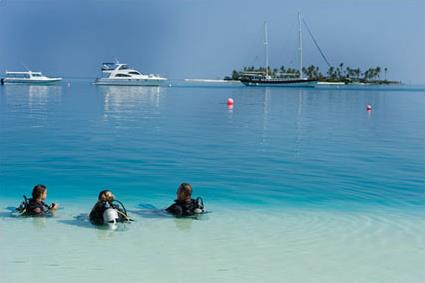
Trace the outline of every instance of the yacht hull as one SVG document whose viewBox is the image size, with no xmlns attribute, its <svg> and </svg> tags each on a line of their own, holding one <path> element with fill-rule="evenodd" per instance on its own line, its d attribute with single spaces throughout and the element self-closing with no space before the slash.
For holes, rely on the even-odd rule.
<svg viewBox="0 0 425 283">
<path fill-rule="evenodd" d="M 6 78 L 2 79 L 2 81 L 3 84 L 53 84 L 58 82 L 62 80 L 62 78 L 55 78 L 39 80 L 35 79 L 17 79 Z"/>
<path fill-rule="evenodd" d="M 300 79 L 292 80 L 267 79 L 241 79 L 241 81 L 244 85 L 249 86 L 275 87 L 309 87 L 313 88 L 317 84 L 317 80 Z"/>
<path fill-rule="evenodd" d="M 101 78 L 103 79 L 98 79 L 93 83 L 96 85 L 103 85 L 124 86 L 165 86 L 167 81 L 168 80 L 147 79 L 110 79 L 104 78 L 106 79 Z"/>
</svg>

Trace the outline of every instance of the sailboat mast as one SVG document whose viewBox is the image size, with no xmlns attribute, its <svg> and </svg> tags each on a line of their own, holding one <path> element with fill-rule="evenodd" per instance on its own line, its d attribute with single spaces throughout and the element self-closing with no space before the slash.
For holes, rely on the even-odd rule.
<svg viewBox="0 0 425 283">
<path fill-rule="evenodd" d="M 302 13 L 298 12 L 298 16 L 299 32 L 299 50 L 298 48 L 299 54 L 299 78 L 301 79 L 303 78 L 303 74 L 302 70 L 303 66 L 303 57 L 302 42 L 302 38 L 301 21 L 301 14 Z"/>
<path fill-rule="evenodd" d="M 266 75 L 268 77 L 269 62 L 268 53 L 268 37 L 267 22 L 264 22 L 264 26 L 265 36 L 264 40 L 265 52 L 265 59 Z"/>
</svg>

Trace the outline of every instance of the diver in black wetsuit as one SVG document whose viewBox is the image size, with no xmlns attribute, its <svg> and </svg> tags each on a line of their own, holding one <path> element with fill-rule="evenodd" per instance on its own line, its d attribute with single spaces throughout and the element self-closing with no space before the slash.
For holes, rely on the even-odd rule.
<svg viewBox="0 0 425 283">
<path fill-rule="evenodd" d="M 114 196 L 110 190 L 104 190 L 99 193 L 98 200 L 92 209 L 89 215 L 90 222 L 95 225 L 101 225 L 110 223 L 121 222 L 129 221 L 130 220 L 124 207 L 120 201 L 116 200 Z"/>
<path fill-rule="evenodd" d="M 186 183 L 182 183 L 179 187 L 177 191 L 177 198 L 173 204 L 166 209 L 166 211 L 178 217 L 192 216 L 198 214 L 204 213 L 204 207 L 203 203 L 202 198 L 192 199 L 192 188 L 190 184 Z"/>
<path fill-rule="evenodd" d="M 44 202 L 47 197 L 47 187 L 41 184 L 37 184 L 39 185 L 34 186 L 32 193 L 32 198 L 28 199 L 25 195 L 24 198 L 24 202 L 16 209 L 20 214 L 26 216 L 39 216 L 39 217 L 52 215 L 56 210 L 59 206 L 53 202 L 50 206 Z"/>
</svg>

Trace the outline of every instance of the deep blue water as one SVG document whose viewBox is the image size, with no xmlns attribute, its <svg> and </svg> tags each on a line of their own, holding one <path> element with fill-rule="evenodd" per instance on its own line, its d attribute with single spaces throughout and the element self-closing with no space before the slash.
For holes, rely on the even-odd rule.
<svg viewBox="0 0 425 283">
<path fill-rule="evenodd" d="M 354 210 L 385 208 L 403 211 L 422 211 L 425 207 L 425 160 L 424 91 L 346 90 L 333 90 L 235 87 L 230 88 L 194 87 L 147 88 L 139 87 L 101 87 L 92 85 L 89 80 L 73 80 L 70 86 L 0 86 L 0 197 L 13 201 L 12 206 L 20 201 L 22 194 L 29 194 L 34 183 L 44 183 L 49 189 L 49 199 L 61 202 L 94 200 L 103 187 L 111 188 L 120 199 L 133 204 L 144 202 L 163 207 L 173 200 L 178 183 L 185 181 L 193 185 L 195 195 L 202 195 L 207 203 L 276 208 L 291 206 L 330 210 L 335 209 Z M 225 102 L 229 96 L 237 102 L 232 110 L 227 109 Z M 373 111 L 366 112 L 366 104 L 373 105 Z"/>
</svg>

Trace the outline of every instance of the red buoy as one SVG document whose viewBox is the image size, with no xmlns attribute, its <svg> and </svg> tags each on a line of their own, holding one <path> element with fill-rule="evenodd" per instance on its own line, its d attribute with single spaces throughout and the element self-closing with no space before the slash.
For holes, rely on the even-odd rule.
<svg viewBox="0 0 425 283">
<path fill-rule="evenodd" d="M 372 109 L 372 107 L 369 103 L 366 108 L 367 111 L 371 111 Z"/>
<path fill-rule="evenodd" d="M 232 98 L 228 98 L 227 101 L 227 105 L 229 106 L 233 106 L 234 104 L 234 100 Z"/>
</svg>

